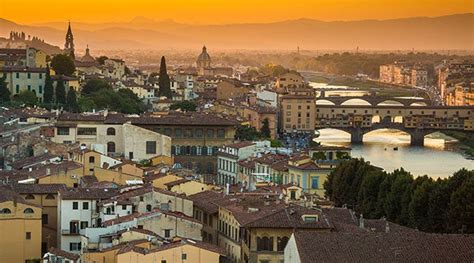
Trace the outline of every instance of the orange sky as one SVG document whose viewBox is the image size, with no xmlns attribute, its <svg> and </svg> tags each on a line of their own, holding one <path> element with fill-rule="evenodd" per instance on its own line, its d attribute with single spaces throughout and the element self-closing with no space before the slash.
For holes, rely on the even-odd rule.
<svg viewBox="0 0 474 263">
<path fill-rule="evenodd" d="M 474 12 L 474 0 L 132 0 L 8 0 L 0 0 L 0 17 L 20 23 L 29 23 L 71 20 L 77 22 L 105 22 L 112 21 L 117 22 L 128 21 L 137 16 L 143 16 L 157 20 L 170 19 L 180 22 L 206 24 L 238 23 L 253 22 L 270 22 L 301 18 L 310 18 L 327 21 L 338 20 L 384 19 L 419 16 L 438 16 L 459 13 Z"/>
</svg>

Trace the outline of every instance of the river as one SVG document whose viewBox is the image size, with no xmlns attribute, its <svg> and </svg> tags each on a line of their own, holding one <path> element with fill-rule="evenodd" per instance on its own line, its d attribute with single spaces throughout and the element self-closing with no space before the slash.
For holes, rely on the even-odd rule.
<svg viewBox="0 0 474 263">
<path fill-rule="evenodd" d="M 410 136 L 402 131 L 385 129 L 374 131 L 364 135 L 364 141 L 362 145 L 351 145 L 350 140 L 350 135 L 342 131 L 331 129 L 322 129 L 316 141 L 326 145 L 340 145 L 352 147 L 352 157 L 362 157 L 374 165 L 382 168 L 389 172 L 402 167 L 416 176 L 428 175 L 434 178 L 450 176 L 456 171 L 462 168 L 470 169 L 474 169 L 474 161 L 466 159 L 457 149 L 457 141 L 440 133 L 435 133 L 425 137 L 425 147 L 413 146 L 410 145 Z M 354 87 L 338 86 L 326 86 L 320 83 L 310 83 L 311 86 L 324 89 L 326 87 L 331 90 L 332 95 L 347 96 L 349 88 L 352 97 L 359 92 Z M 349 105 L 359 105 L 364 102 L 352 101 Z M 339 94 L 334 94 L 336 89 L 342 90 Z M 397 146 L 397 150 L 393 149 Z"/>
</svg>

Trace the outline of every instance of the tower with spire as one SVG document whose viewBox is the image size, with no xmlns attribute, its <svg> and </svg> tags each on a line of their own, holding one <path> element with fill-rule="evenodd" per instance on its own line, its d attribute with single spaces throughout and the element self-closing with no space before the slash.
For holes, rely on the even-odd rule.
<svg viewBox="0 0 474 263">
<path fill-rule="evenodd" d="M 66 53 L 70 55 L 73 59 L 75 58 L 74 49 L 74 38 L 72 33 L 70 21 L 68 27 L 68 28 L 65 39 L 65 45 L 64 49 Z"/>
</svg>

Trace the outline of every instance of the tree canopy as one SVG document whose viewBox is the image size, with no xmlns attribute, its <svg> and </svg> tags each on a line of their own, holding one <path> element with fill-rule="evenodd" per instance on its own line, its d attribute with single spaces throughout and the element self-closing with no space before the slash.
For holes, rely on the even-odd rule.
<svg viewBox="0 0 474 263">
<path fill-rule="evenodd" d="M 15 95 L 14 100 L 19 103 L 21 104 L 25 104 L 27 106 L 35 106 L 37 102 L 38 101 L 35 93 L 31 91 L 25 90 L 24 90 L 19 93 L 20 94 Z"/>
<path fill-rule="evenodd" d="M 6 76 L 4 73 L 3 77 L 0 78 L 0 104 L 6 104 L 4 103 L 10 102 L 10 98 L 11 94 L 10 91 L 7 86 L 6 81 Z"/>
<path fill-rule="evenodd" d="M 324 185 L 327 197 L 338 206 L 346 205 L 363 214 L 364 218 L 377 218 L 385 217 L 392 222 L 416 228 L 422 231 L 448 233 L 474 233 L 474 170 L 461 169 L 452 176 L 447 178 L 434 180 L 427 176 L 414 178 L 409 172 L 401 169 L 388 173 L 369 164 L 362 159 L 352 159 L 344 162 L 331 173 Z"/>
<path fill-rule="evenodd" d="M 172 110 L 177 110 L 179 109 L 183 111 L 196 111 L 196 109 L 197 105 L 194 102 L 190 101 L 179 101 L 181 102 L 176 102 L 171 105 L 170 108 Z"/>
<path fill-rule="evenodd" d="M 73 60 L 70 56 L 63 54 L 57 54 L 52 58 L 51 62 L 51 66 L 56 73 L 58 75 L 62 75 L 71 76 L 74 74 L 75 70 L 75 65 Z"/>
</svg>

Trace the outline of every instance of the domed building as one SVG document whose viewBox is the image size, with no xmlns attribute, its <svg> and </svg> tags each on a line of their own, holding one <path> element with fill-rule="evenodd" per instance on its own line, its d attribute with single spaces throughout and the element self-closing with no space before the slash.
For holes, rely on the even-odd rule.
<svg viewBox="0 0 474 263">
<path fill-rule="evenodd" d="M 203 46 L 202 51 L 202 52 L 198 57 L 196 62 L 198 70 L 202 71 L 200 70 L 207 68 L 211 68 L 211 58 L 209 54 L 208 55 L 206 46 Z"/>
<path fill-rule="evenodd" d="M 90 55 L 90 51 L 87 44 L 86 53 L 80 60 L 81 62 L 86 63 L 94 63 L 97 61 Z"/>
<path fill-rule="evenodd" d="M 75 63 L 76 69 L 80 72 L 88 74 L 101 74 L 101 71 L 100 66 L 98 62 L 94 57 L 90 55 L 90 51 L 88 47 L 89 46 L 87 46 L 85 55 L 79 59 L 74 61 Z"/>
</svg>

